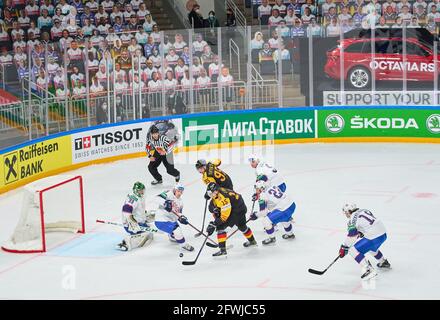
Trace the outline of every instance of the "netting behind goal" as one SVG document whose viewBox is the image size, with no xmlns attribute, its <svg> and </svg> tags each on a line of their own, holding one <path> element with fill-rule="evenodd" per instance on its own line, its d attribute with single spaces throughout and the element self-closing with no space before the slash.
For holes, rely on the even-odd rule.
<svg viewBox="0 0 440 320">
<path fill-rule="evenodd" d="M 10 239 L 2 247 L 2 249 L 11 252 L 21 253 L 46 252 L 46 232 L 85 232 L 84 217 L 83 185 L 81 176 L 69 176 L 63 175 L 42 179 L 27 185 L 23 189 L 23 199 L 20 219 Z"/>
</svg>

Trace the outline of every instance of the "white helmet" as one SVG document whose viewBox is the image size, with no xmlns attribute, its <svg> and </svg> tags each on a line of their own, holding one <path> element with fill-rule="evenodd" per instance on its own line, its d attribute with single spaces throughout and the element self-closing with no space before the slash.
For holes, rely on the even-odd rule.
<svg viewBox="0 0 440 320">
<path fill-rule="evenodd" d="M 255 189 L 265 190 L 266 189 L 266 185 L 265 181 L 261 180 L 258 180 L 255 184 Z"/>
<path fill-rule="evenodd" d="M 173 189 L 174 190 L 178 190 L 182 192 L 183 192 L 185 188 L 184 187 L 182 184 L 178 183 L 176 183 Z"/>
<path fill-rule="evenodd" d="M 250 154 L 248 157 L 248 161 L 251 162 L 255 161 L 255 162 L 259 163 L 260 161 L 260 157 L 258 155 L 254 154 Z"/>
<path fill-rule="evenodd" d="M 344 214 L 347 213 L 351 213 L 357 210 L 358 208 L 356 204 L 351 203 L 349 204 L 345 204 L 342 208 L 342 210 Z"/>
</svg>

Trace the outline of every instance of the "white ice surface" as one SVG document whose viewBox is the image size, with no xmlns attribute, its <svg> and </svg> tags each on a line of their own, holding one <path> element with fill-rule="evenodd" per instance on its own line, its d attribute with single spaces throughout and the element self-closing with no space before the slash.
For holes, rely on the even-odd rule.
<svg viewBox="0 0 440 320">
<path fill-rule="evenodd" d="M 134 181 L 139 180 L 149 184 L 151 180 L 146 168 L 147 162 L 141 158 L 88 167 L 72 172 L 84 176 L 87 235 L 48 234 L 49 251 L 44 254 L 23 255 L 0 252 L 0 299 L 283 299 L 440 299 L 440 252 L 438 244 L 440 237 L 440 145 L 418 144 L 303 144 L 278 146 L 273 149 L 276 166 L 286 177 L 289 192 L 297 203 L 294 228 L 296 239 L 292 241 L 283 240 L 279 230 L 276 246 L 264 247 L 260 243 L 265 237 L 260 220 L 249 223 L 260 245 L 257 249 L 243 249 L 244 237 L 238 232 L 228 243 L 234 244 L 227 259 L 219 261 L 212 258 L 213 249 L 206 246 L 196 266 L 181 266 L 181 260 L 192 260 L 196 253 L 186 254 L 183 259 L 178 256 L 178 247 L 159 233 L 150 246 L 127 253 L 116 252 L 113 247 L 124 233 L 118 227 L 95 224 L 96 217 L 119 221 L 122 202 Z M 344 202 L 355 202 L 361 207 L 369 209 L 385 222 L 389 237 L 381 249 L 392 265 L 392 270 L 381 272 L 374 282 L 362 285 L 359 267 L 349 255 L 338 262 L 323 276 L 308 274 L 307 268 L 323 269 L 337 256 L 339 247 L 345 236 L 346 219 L 339 213 Z M 190 155 L 192 163 L 176 165 L 182 171 L 182 183 L 186 185 L 184 196 L 184 213 L 194 225 L 201 226 L 204 187 L 193 165 L 196 155 Z M 19 189 L 0 196 L 0 244 L 9 238 L 19 218 L 21 197 Z M 243 160 L 241 164 L 224 164 L 224 169 L 232 177 L 237 191 L 242 193 L 249 207 L 254 172 Z M 153 196 L 173 184 L 173 179 L 164 172 L 164 185 L 160 187 L 147 187 L 147 194 Z M 198 250 L 203 238 L 194 238 L 195 231 L 184 225 L 185 238 Z M 233 149 L 222 151 L 222 157 L 246 158 L 248 150 Z M 180 155 L 181 163 L 189 155 Z"/>
</svg>

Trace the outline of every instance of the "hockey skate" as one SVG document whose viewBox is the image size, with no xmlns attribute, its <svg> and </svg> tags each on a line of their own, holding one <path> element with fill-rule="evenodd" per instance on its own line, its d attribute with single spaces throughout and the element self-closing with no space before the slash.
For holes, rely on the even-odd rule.
<svg viewBox="0 0 440 320">
<path fill-rule="evenodd" d="M 189 244 L 185 243 L 187 244 L 185 244 L 182 246 L 181 247 L 182 249 L 190 252 L 194 251 L 194 247 Z"/>
<path fill-rule="evenodd" d="M 176 177 L 175 176 L 175 181 L 178 182 L 180 181 L 180 175 Z"/>
<path fill-rule="evenodd" d="M 391 267 L 391 266 L 387 259 L 384 260 L 384 261 L 377 263 L 377 267 L 383 269 L 390 269 Z"/>
<path fill-rule="evenodd" d="M 124 239 L 123 241 L 122 239 L 122 242 L 118 244 L 118 249 L 122 251 L 129 251 L 129 247 Z"/>
<path fill-rule="evenodd" d="M 222 248 L 223 249 L 219 249 L 221 250 L 215 253 L 211 255 L 214 257 L 227 257 L 227 253 L 226 249 Z"/>
<path fill-rule="evenodd" d="M 276 238 L 274 237 L 270 237 L 262 241 L 262 244 L 265 245 L 274 245 L 276 242 Z"/>
<path fill-rule="evenodd" d="M 248 240 L 247 242 L 243 243 L 243 246 L 247 248 L 249 247 L 256 246 L 258 245 L 255 239 L 251 239 L 253 240 Z"/>
<path fill-rule="evenodd" d="M 151 185 L 156 185 L 161 184 L 164 182 L 161 180 L 155 180 L 151 182 Z"/>
<path fill-rule="evenodd" d="M 287 240 L 290 239 L 295 239 L 295 235 L 292 233 L 285 233 L 287 234 L 283 234 L 282 237 L 282 238 Z"/>
<path fill-rule="evenodd" d="M 368 261 L 368 264 L 365 269 L 365 272 L 361 275 L 361 279 L 364 280 L 369 280 L 377 276 L 377 272 L 376 271 Z"/>
<path fill-rule="evenodd" d="M 173 235 L 168 235 L 169 241 L 174 242 L 172 243 L 177 243 L 177 241 Z"/>
</svg>

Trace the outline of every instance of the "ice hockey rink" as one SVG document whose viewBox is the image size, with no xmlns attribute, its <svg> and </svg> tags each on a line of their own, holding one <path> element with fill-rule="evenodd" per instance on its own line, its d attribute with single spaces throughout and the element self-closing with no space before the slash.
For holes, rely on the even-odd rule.
<svg viewBox="0 0 440 320">
<path fill-rule="evenodd" d="M 0 251 L 0 299 L 301 299 L 439 299 L 440 235 L 440 145 L 426 144 L 388 144 L 384 143 L 364 144 L 342 144 L 310 144 L 278 145 L 264 150 L 286 178 L 288 192 L 296 202 L 297 208 L 294 217 L 295 240 L 283 240 L 278 230 L 276 246 L 264 247 L 260 242 L 266 237 L 260 220 L 249 222 L 259 244 L 258 248 L 247 249 L 243 247 L 244 238 L 239 231 L 227 243 L 233 245 L 225 260 L 215 260 L 210 256 L 216 250 L 206 246 L 195 266 L 182 266 L 181 261 L 194 259 L 204 237 L 194 238 L 195 230 L 183 225 L 185 237 L 196 249 L 180 258 L 178 246 L 170 242 L 165 234 L 156 234 L 153 242 L 147 247 L 125 253 L 114 249 L 125 233 L 117 226 L 94 223 L 97 218 L 120 222 L 120 211 L 126 195 L 137 180 L 147 183 L 146 202 L 154 196 L 173 185 L 173 178 L 164 174 L 164 185 L 151 188 L 145 157 L 86 167 L 72 173 L 82 175 L 84 182 L 86 225 L 86 235 L 59 233 L 48 234 L 48 252 L 41 254 L 14 254 Z M 388 239 L 381 249 L 392 265 L 392 270 L 380 271 L 378 277 L 366 284 L 360 281 L 360 268 L 350 256 L 341 259 L 321 277 L 307 272 L 308 268 L 323 269 L 337 256 L 340 245 L 345 237 L 347 219 L 341 214 L 341 206 L 347 202 L 355 202 L 359 207 L 369 209 L 386 224 Z M 184 195 L 184 213 L 195 226 L 201 227 L 204 204 L 204 186 L 193 164 L 197 157 L 216 157 L 215 151 L 196 154 L 179 154 L 176 161 L 182 173 L 182 182 L 186 188 Z M 232 177 L 236 191 L 242 193 L 250 211 L 254 172 L 245 160 L 250 151 L 247 147 L 221 150 L 222 168 Z M 20 216 L 22 192 L 18 189 L 0 196 L 0 243 L 6 241 L 12 233 Z"/>
</svg>

